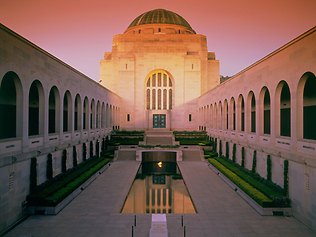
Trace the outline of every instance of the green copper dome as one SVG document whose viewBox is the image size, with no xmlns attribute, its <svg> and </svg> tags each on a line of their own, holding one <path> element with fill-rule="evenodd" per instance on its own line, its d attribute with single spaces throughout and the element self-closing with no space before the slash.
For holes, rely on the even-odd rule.
<svg viewBox="0 0 316 237">
<path fill-rule="evenodd" d="M 156 9 L 144 13 L 139 16 L 132 21 L 128 28 L 147 24 L 168 24 L 184 26 L 185 27 L 189 30 L 195 33 L 195 32 L 191 27 L 187 21 L 181 16 L 171 11 L 170 11 L 163 9 Z"/>
</svg>

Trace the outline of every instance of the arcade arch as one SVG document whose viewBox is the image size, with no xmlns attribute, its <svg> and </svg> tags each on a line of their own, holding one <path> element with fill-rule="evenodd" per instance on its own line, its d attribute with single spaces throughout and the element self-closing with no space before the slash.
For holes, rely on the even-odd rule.
<svg viewBox="0 0 316 237">
<path fill-rule="evenodd" d="M 48 127 L 49 133 L 54 133 L 59 132 L 60 116 L 59 107 L 60 109 L 60 97 L 59 92 L 56 86 L 54 86 L 50 89 L 49 96 L 48 115 Z"/>
<path fill-rule="evenodd" d="M 297 122 L 303 126 L 298 128 L 298 133 L 299 137 L 305 139 L 316 140 L 316 126 L 313 125 L 316 120 L 316 78 L 314 74 L 310 72 L 306 72 L 301 78 L 299 82 L 298 91 L 297 95 L 298 107 L 301 110 L 297 112 L 299 117 Z"/>
<path fill-rule="evenodd" d="M 0 115 L 1 113 L 0 120 L 0 139 L 4 139 L 18 137 L 22 136 L 22 98 L 23 94 L 22 91 L 22 87 L 20 79 L 15 72 L 10 71 L 5 74 L 0 82 Z"/>
<path fill-rule="evenodd" d="M 79 94 L 77 94 L 75 98 L 75 105 L 74 114 L 75 112 L 74 117 L 74 130 L 76 131 L 81 130 L 82 126 L 82 105 L 81 98 Z"/>
<path fill-rule="evenodd" d="M 43 127 L 44 123 L 41 121 L 44 121 L 44 96 L 43 87 L 40 81 L 36 80 L 32 82 L 32 83 L 29 90 L 29 106 L 28 113 L 29 111 L 28 118 L 29 118 L 28 123 L 28 132 L 29 136 L 31 136 L 43 134 Z"/>
<path fill-rule="evenodd" d="M 290 89 L 286 81 L 282 81 L 277 85 L 275 99 L 276 97 L 275 104 L 275 124 L 277 135 L 277 136 L 281 136 L 290 137 L 291 135 L 291 98 Z"/>
<path fill-rule="evenodd" d="M 63 100 L 63 131 L 66 132 L 70 132 L 72 129 L 72 102 L 71 95 L 69 91 L 70 90 L 67 90 L 64 95 Z"/>
</svg>

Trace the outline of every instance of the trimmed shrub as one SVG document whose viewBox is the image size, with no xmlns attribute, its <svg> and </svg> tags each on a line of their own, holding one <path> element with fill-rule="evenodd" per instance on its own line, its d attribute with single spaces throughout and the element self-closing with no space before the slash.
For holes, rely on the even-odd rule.
<svg viewBox="0 0 316 237">
<path fill-rule="evenodd" d="M 66 165 L 67 161 L 67 151 L 65 150 L 64 149 L 62 153 L 61 168 L 61 172 L 64 173 L 67 171 L 67 163 Z"/>
<path fill-rule="evenodd" d="M 90 147 L 89 154 L 89 158 L 92 158 L 94 153 L 93 150 L 93 143 L 94 142 L 90 141 Z"/>
<path fill-rule="evenodd" d="M 241 159 L 242 157 L 241 161 L 241 165 L 244 169 L 245 165 L 245 149 L 246 148 L 242 147 L 241 152 Z"/>
<path fill-rule="evenodd" d="M 143 141 L 144 139 L 144 131 L 114 131 L 111 133 L 111 137 L 110 141 L 108 141 L 108 137 L 106 138 L 108 143 L 108 144 L 115 145 L 138 145 L 140 141 Z M 104 148 L 107 149 L 107 147 Z"/>
<path fill-rule="evenodd" d="M 269 207 L 273 206 L 272 199 L 251 185 L 243 179 L 227 168 L 218 161 L 219 160 L 213 159 L 209 159 L 209 162 L 213 165 L 221 172 L 240 188 L 251 197 L 260 205 L 264 207 Z"/>
<path fill-rule="evenodd" d="M 52 155 L 50 152 L 47 157 L 46 172 L 46 176 L 47 180 L 52 180 L 53 176 L 53 172 L 52 161 Z"/>
<path fill-rule="evenodd" d="M 110 137 L 106 136 L 105 143 L 105 151 L 109 150 L 108 149 L 109 142 L 109 138 Z"/>
<path fill-rule="evenodd" d="M 226 147 L 225 145 L 226 150 L 226 154 L 225 155 L 226 159 L 229 159 L 229 142 L 226 142 Z"/>
<path fill-rule="evenodd" d="M 175 140 L 180 142 L 181 145 L 202 145 L 200 144 L 208 145 L 212 145 L 212 142 L 210 141 L 208 136 L 206 132 L 204 131 L 174 131 L 173 133 L 175 137 Z"/>
<path fill-rule="evenodd" d="M 84 142 L 82 145 L 82 160 L 85 161 L 86 161 L 87 153 L 86 145 Z"/>
<path fill-rule="evenodd" d="M 40 206 L 55 206 L 61 201 L 65 198 L 83 183 L 87 180 L 95 173 L 111 160 L 110 159 L 100 158 L 90 159 L 87 162 L 81 163 L 75 168 L 70 170 L 63 174 L 60 174 L 51 181 L 45 183 L 39 186 L 35 192 L 27 197 L 27 199 L 31 205 Z"/>
<path fill-rule="evenodd" d="M 106 152 L 105 147 L 105 138 L 103 138 L 101 144 L 101 155 L 102 157 L 105 153 Z"/>
<path fill-rule="evenodd" d="M 289 194 L 289 188 L 288 184 L 289 182 L 288 178 L 289 180 L 288 173 L 289 164 L 288 160 L 284 160 L 284 183 L 283 187 L 284 191 L 284 195 L 288 196 Z"/>
<path fill-rule="evenodd" d="M 73 167 L 76 167 L 78 164 L 77 159 L 77 155 L 76 146 L 73 146 Z"/>
<path fill-rule="evenodd" d="M 257 161 L 256 158 L 257 153 L 255 149 L 253 155 L 252 169 L 252 173 L 256 173 L 256 165 Z"/>
<path fill-rule="evenodd" d="M 30 172 L 30 184 L 29 189 L 30 193 L 34 193 L 36 189 L 37 185 L 37 160 L 34 156 L 32 159 L 31 157 Z"/>
<path fill-rule="evenodd" d="M 97 158 L 100 157 L 99 144 L 99 140 L 97 140 L 96 143 L 96 156 Z"/>
<path fill-rule="evenodd" d="M 213 164 L 210 160 L 215 160 L 220 163 L 225 167 L 248 183 L 273 200 L 273 202 L 270 206 L 279 207 L 286 207 L 290 206 L 290 201 L 288 197 L 284 196 L 284 190 L 279 186 L 261 177 L 257 174 L 255 174 L 248 170 L 240 167 L 238 164 L 232 162 L 232 161 L 224 159 L 217 158 L 215 159 L 209 159 L 209 161 Z"/>
<path fill-rule="evenodd" d="M 232 160 L 235 164 L 236 160 L 236 144 L 233 144 L 233 149 Z"/>
<path fill-rule="evenodd" d="M 269 154 L 267 157 L 267 179 L 268 181 L 272 181 L 272 166 L 271 157 Z"/>
</svg>

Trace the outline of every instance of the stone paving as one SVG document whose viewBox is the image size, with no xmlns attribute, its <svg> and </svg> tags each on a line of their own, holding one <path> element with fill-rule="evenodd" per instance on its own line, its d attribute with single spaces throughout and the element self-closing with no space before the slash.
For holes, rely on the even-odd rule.
<svg viewBox="0 0 316 237">
<path fill-rule="evenodd" d="M 184 161 L 178 163 L 186 184 L 191 195 L 198 213 L 196 214 L 184 215 L 184 223 L 187 237 L 200 237 L 204 236 L 229 237 L 236 236 L 245 237 L 249 236 L 290 237 L 308 237 L 316 236 L 316 233 L 312 231 L 292 217 L 260 216 L 242 199 L 219 178 L 207 165 L 205 161 Z M 9 237 L 31 237 L 69 236 L 73 237 L 88 236 L 132 236 L 131 231 L 135 215 L 119 214 L 139 166 L 139 162 L 133 161 L 114 161 L 107 170 L 56 216 L 31 216 L 4 236 Z M 169 237 L 183 237 L 183 231 L 181 224 L 181 214 L 167 214 L 167 225 Z M 134 234 L 135 237 L 148 237 L 151 225 L 151 215 L 137 214 L 137 223 Z"/>
<path fill-rule="evenodd" d="M 314 232 L 298 221 L 294 217 L 272 216 L 261 216 L 251 207 L 236 193 L 217 176 L 207 165 L 206 161 L 186 161 L 182 162 L 177 162 L 194 203 L 198 213 L 194 215 L 184 215 L 184 224 L 186 227 L 186 236 L 202 237 L 203 236 L 230 237 L 234 236 L 247 237 L 265 237 L 267 236 L 272 237 L 282 236 L 291 237 L 309 237 L 316 236 L 316 232 Z M 181 215 L 167 215 L 167 222 L 169 233 L 169 237 L 183 236 L 183 229 L 181 226 Z"/>
</svg>

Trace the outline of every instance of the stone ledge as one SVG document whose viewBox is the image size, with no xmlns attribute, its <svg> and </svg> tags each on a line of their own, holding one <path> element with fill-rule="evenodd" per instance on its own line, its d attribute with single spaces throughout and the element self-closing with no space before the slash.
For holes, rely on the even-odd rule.
<svg viewBox="0 0 316 237">
<path fill-rule="evenodd" d="M 261 215 L 264 216 L 272 216 L 277 215 L 292 216 L 292 209 L 290 208 L 277 207 L 267 208 L 261 206 L 256 202 L 247 194 L 236 185 L 229 179 L 211 164 L 209 162 L 208 167 L 215 173 L 229 186 L 241 197 L 253 208 Z"/>
<path fill-rule="evenodd" d="M 64 208 L 75 198 L 87 187 L 100 175 L 111 165 L 111 161 L 99 170 L 69 195 L 62 201 L 57 205 L 52 207 L 53 206 L 29 206 L 27 209 L 27 213 L 30 215 L 40 214 L 41 215 L 55 215 L 57 214 Z"/>
</svg>

